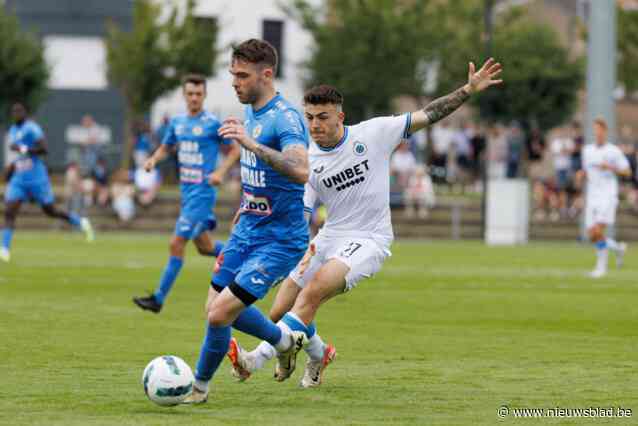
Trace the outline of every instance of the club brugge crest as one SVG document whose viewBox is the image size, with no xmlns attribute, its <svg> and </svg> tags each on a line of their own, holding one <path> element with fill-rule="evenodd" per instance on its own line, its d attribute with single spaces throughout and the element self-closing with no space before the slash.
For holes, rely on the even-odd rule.
<svg viewBox="0 0 638 426">
<path fill-rule="evenodd" d="M 355 154 L 361 156 L 365 155 L 367 151 L 367 147 L 364 143 L 356 141 L 354 145 L 353 150 Z"/>
<path fill-rule="evenodd" d="M 203 132 L 203 131 L 202 127 L 198 126 L 195 126 L 193 129 L 193 134 L 196 136 L 200 136 Z"/>
<path fill-rule="evenodd" d="M 253 129 L 252 134 L 253 138 L 258 138 L 260 135 L 262 131 L 262 126 L 261 124 L 257 124 Z"/>
</svg>

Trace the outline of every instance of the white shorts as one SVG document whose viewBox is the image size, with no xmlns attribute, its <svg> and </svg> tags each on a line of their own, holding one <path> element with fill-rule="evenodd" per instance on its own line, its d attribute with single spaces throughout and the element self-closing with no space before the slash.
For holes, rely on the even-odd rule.
<svg viewBox="0 0 638 426">
<path fill-rule="evenodd" d="M 585 227 L 588 229 L 597 224 L 613 225 L 615 223 L 616 213 L 618 202 L 615 200 L 587 200 L 585 212 Z"/>
<path fill-rule="evenodd" d="M 319 235 L 310 242 L 316 246 L 316 253 L 311 260 L 303 275 L 298 274 L 299 265 L 288 275 L 300 288 L 304 288 L 312 279 L 319 269 L 331 259 L 337 259 L 350 268 L 345 278 L 346 282 L 345 292 L 349 291 L 356 286 L 359 281 L 371 277 L 380 270 L 385 259 L 391 255 L 390 249 L 372 239 L 352 237 L 336 238 L 329 238 Z"/>
</svg>

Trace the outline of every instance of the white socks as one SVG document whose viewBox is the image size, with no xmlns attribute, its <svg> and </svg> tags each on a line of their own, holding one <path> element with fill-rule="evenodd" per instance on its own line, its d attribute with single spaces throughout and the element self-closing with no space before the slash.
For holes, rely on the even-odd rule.
<svg viewBox="0 0 638 426">
<path fill-rule="evenodd" d="M 279 341 L 275 346 L 275 349 L 280 352 L 283 352 L 289 349 L 292 342 L 290 336 L 292 331 L 287 324 L 281 320 L 276 325 L 282 330 L 282 335 Z"/>
<path fill-rule="evenodd" d="M 605 247 L 605 249 L 597 249 L 596 254 L 597 254 L 596 269 L 597 270 L 601 271 L 605 271 L 607 270 L 608 258 L 608 251 Z"/>
<path fill-rule="evenodd" d="M 307 345 L 304 349 L 313 362 L 321 361 L 323 357 L 325 349 L 325 344 L 319 335 L 315 333 L 313 337 L 309 339 L 309 341 Z"/>
<path fill-rule="evenodd" d="M 254 361 L 254 370 L 262 369 L 266 362 L 276 356 L 277 349 L 265 341 L 262 341 L 255 349 L 248 354 Z M 323 357 L 325 349 L 325 344 L 319 335 L 315 334 L 309 341 L 308 345 L 304 349 L 310 358 L 314 361 L 320 361 Z"/>
<path fill-rule="evenodd" d="M 206 393 L 208 392 L 209 382 L 210 381 L 204 381 L 195 379 L 194 386 L 199 390 Z"/>
</svg>

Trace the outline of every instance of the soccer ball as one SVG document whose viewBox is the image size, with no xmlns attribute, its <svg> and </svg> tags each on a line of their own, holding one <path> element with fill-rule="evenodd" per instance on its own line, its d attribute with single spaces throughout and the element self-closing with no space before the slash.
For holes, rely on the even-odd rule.
<svg viewBox="0 0 638 426">
<path fill-rule="evenodd" d="M 186 398 L 191 394 L 194 380 L 194 377 L 190 367 L 181 358 L 170 355 L 166 355 L 155 358 L 148 364 L 144 370 L 142 378 L 142 383 L 147 397 L 153 402 L 162 406 L 171 406 L 180 404 Z"/>
</svg>

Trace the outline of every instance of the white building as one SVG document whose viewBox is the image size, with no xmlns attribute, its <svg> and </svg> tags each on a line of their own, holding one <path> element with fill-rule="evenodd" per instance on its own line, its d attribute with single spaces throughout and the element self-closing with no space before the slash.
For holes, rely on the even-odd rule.
<svg viewBox="0 0 638 426">
<path fill-rule="evenodd" d="M 277 0 L 200 0 L 195 14 L 202 18 L 215 19 L 219 26 L 217 49 L 221 52 L 218 58 L 216 75 L 208 81 L 208 97 L 204 106 L 222 119 L 231 115 L 243 118 L 244 106 L 239 103 L 231 86 L 232 80 L 228 70 L 230 58 L 230 45 L 251 38 L 261 38 L 269 41 L 278 49 L 280 57 L 280 76 L 276 82 L 277 89 L 290 101 L 300 106 L 303 95 L 302 79 L 304 71 L 300 64 L 307 58 L 311 48 L 312 37 L 281 10 Z M 185 107 L 180 88 L 159 100 L 153 106 L 152 121 L 156 126 L 164 115 L 171 115 L 184 112 Z"/>
</svg>

